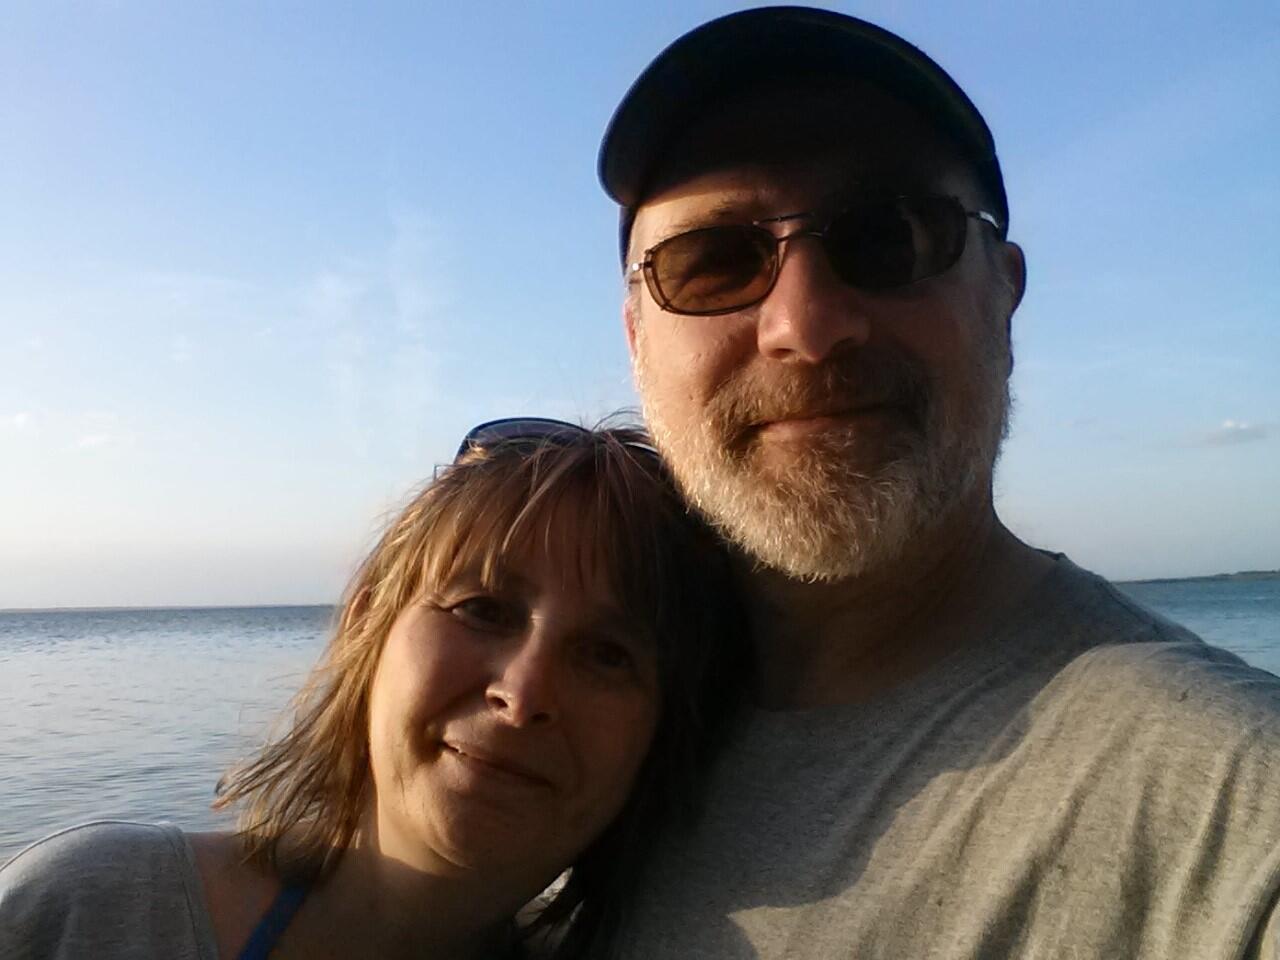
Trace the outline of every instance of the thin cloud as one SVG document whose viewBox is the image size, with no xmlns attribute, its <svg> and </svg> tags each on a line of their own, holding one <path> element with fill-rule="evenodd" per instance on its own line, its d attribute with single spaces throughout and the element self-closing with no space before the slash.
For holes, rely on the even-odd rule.
<svg viewBox="0 0 1280 960">
<path fill-rule="evenodd" d="M 1268 425 L 1228 419 L 1222 422 L 1218 427 L 1205 434 L 1201 439 L 1201 444 L 1215 446 L 1232 445 L 1253 442 L 1266 439 L 1269 434 Z"/>
<path fill-rule="evenodd" d="M 250 291 L 250 287 L 241 280 L 219 275 L 185 272 L 170 272 L 150 271 L 138 276 L 138 285 L 149 295 L 149 299 L 164 303 L 171 309 L 199 309 L 209 302 L 223 302 L 239 298 Z"/>
<path fill-rule="evenodd" d="M 365 404 L 365 361 L 368 333 L 374 324 L 368 304 L 369 296 L 364 269 L 350 263 L 344 270 L 325 270 L 314 279 L 304 294 L 304 314 L 322 333 L 325 346 L 326 365 L 340 433 L 349 449 L 361 457 L 368 451 L 368 439 L 361 428 Z"/>
<path fill-rule="evenodd" d="M 73 445 L 75 449 L 88 450 L 133 446 L 134 436 L 127 426 L 122 427 L 120 415 L 109 411 L 91 411 L 82 415 L 79 435 Z"/>
<path fill-rule="evenodd" d="M 82 435 L 76 442 L 76 447 L 82 449 L 87 449 L 98 448 L 112 445 L 121 442 L 121 438 L 114 434 L 104 433 Z"/>
<path fill-rule="evenodd" d="M 34 430 L 34 419 L 32 414 L 28 411 L 20 411 L 20 412 L 9 415 L 0 420 L 6 427 L 16 432 L 22 433 Z"/>
<path fill-rule="evenodd" d="M 440 359 L 430 345 L 438 340 L 439 318 L 444 312 L 446 280 L 441 269 L 445 251 L 439 240 L 440 233 L 427 218 L 415 212 L 402 209 L 392 214 L 393 235 L 387 255 L 386 281 L 394 311 L 394 326 L 390 334 L 394 345 L 384 400 L 392 424 L 393 440 L 402 456 L 411 457 L 421 444 L 440 382 Z"/>
<path fill-rule="evenodd" d="M 351 257 L 317 275 L 303 293 L 303 315 L 320 336 L 339 432 L 348 450 L 363 457 L 377 445 L 390 444 L 400 455 L 411 456 L 420 448 L 434 408 L 438 404 L 440 376 L 439 336 L 447 283 L 441 267 L 445 252 L 438 239 L 441 234 L 427 218 L 413 210 L 391 210 L 387 241 L 359 258 Z"/>
</svg>

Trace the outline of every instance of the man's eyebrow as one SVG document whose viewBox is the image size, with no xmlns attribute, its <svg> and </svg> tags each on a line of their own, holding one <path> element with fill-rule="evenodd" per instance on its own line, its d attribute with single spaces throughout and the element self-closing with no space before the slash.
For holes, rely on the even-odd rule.
<svg viewBox="0 0 1280 960">
<path fill-rule="evenodd" d="M 828 205 L 843 205 L 867 198 L 880 198 L 889 195 L 910 195 L 934 191 L 936 178 L 915 169 L 898 167 L 894 168 L 879 168 L 864 172 L 833 192 L 827 200 Z"/>
<path fill-rule="evenodd" d="M 748 222 L 759 214 L 760 205 L 758 201 L 743 202 L 739 200 L 723 199 L 707 207 L 672 222 L 662 231 L 664 238 L 701 227 L 729 221 L 734 222 Z"/>
<path fill-rule="evenodd" d="M 935 178 L 917 169 L 904 169 L 900 166 L 879 167 L 861 172 L 855 177 L 831 191 L 822 199 L 814 203 L 809 210 L 820 211 L 843 206 L 863 198 L 904 194 L 909 195 L 933 190 Z M 662 230 L 659 241 L 684 232 L 721 223 L 748 223 L 755 219 L 777 216 L 772 204 L 759 197 L 726 198 L 671 222 Z M 784 213 L 809 212 L 788 210 Z"/>
</svg>

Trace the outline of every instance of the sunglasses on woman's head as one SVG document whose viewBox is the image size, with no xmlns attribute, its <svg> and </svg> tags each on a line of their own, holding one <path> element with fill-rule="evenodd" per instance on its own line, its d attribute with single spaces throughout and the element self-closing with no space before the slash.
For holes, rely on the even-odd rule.
<svg viewBox="0 0 1280 960">
<path fill-rule="evenodd" d="M 534 417 L 512 417 L 492 420 L 480 424 L 470 429 L 461 442 L 455 455 L 455 461 L 472 449 L 482 449 L 504 443 L 527 441 L 538 443 L 560 439 L 569 440 L 593 432 L 577 424 L 552 418 Z M 656 451 L 652 446 L 627 440 L 625 445 L 656 456 Z"/>
<path fill-rule="evenodd" d="M 822 244 L 834 273 L 847 285 L 867 291 L 893 290 L 942 273 L 957 262 L 964 251 L 969 219 L 976 219 L 1001 229 L 997 219 L 988 212 L 967 210 L 957 198 L 945 196 L 898 197 L 864 200 L 843 209 L 819 229 L 802 229 L 778 236 L 764 225 L 813 218 L 813 213 L 798 213 L 737 224 L 716 225 L 695 229 L 669 237 L 645 251 L 643 259 L 628 266 L 629 278 L 642 272 L 651 295 L 663 310 L 684 315 L 718 315 L 742 309 L 763 301 L 773 289 L 782 265 L 782 244 L 799 236 L 816 237 Z"/>
</svg>

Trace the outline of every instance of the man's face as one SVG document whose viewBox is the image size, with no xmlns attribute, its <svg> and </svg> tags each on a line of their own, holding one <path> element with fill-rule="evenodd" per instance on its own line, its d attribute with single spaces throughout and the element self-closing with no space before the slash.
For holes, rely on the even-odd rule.
<svg viewBox="0 0 1280 960">
<path fill-rule="evenodd" d="M 775 287 L 764 301 L 731 314 L 703 317 L 663 312 L 641 282 L 631 289 L 626 306 L 627 330 L 646 419 L 688 498 L 754 559 L 800 580 L 835 580 L 874 572 L 912 547 L 919 548 L 959 509 L 989 509 L 991 474 L 1006 424 L 1010 360 L 1007 323 L 1023 289 L 1021 251 L 998 240 L 990 226 L 971 219 L 961 260 L 940 275 L 894 290 L 867 293 L 836 277 L 820 243 L 810 236 L 788 241 Z M 631 246 L 634 261 L 655 243 L 691 228 L 815 211 L 819 223 L 859 194 L 939 194 L 958 197 L 969 211 L 983 208 L 979 189 L 961 162 L 908 108 L 870 88 L 827 94 L 777 92 L 727 110 L 673 150 L 636 218 Z"/>
</svg>

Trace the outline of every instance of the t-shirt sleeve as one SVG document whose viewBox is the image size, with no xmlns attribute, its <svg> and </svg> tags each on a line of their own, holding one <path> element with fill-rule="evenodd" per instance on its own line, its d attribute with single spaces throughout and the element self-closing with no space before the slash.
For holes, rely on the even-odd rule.
<svg viewBox="0 0 1280 960">
<path fill-rule="evenodd" d="M 63 960 L 92 957 L 102 960 L 152 960 L 163 956 L 187 960 L 216 960 L 216 951 L 198 878 L 186 841 L 172 826 L 103 821 L 58 832 L 25 849 L 0 870 L 0 960 Z"/>
<path fill-rule="evenodd" d="M 1252 942 L 1249 947 L 1242 955 L 1243 960 L 1277 960 L 1280 956 L 1280 893 L 1277 893 L 1276 898 L 1273 898 Z"/>
</svg>

